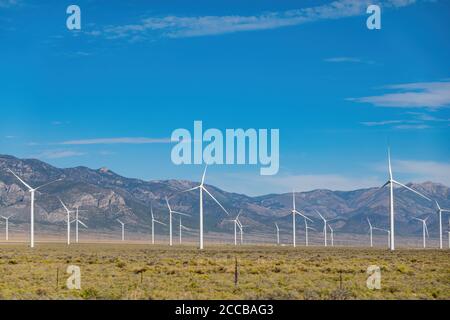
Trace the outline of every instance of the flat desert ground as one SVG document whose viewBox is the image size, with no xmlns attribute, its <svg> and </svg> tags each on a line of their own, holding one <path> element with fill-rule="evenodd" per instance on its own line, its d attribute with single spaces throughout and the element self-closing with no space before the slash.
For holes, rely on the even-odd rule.
<svg viewBox="0 0 450 320">
<path fill-rule="evenodd" d="M 309 299 L 320 300 L 361 299 L 450 299 L 450 250 L 434 250 L 402 249 L 391 253 L 386 249 L 350 248 L 251 246 L 211 246 L 201 253 L 192 245 L 170 247 L 161 245 L 104 243 L 100 244 L 75 244 L 70 246 L 52 243 L 38 243 L 35 249 L 31 249 L 24 243 L 0 244 L 0 299 L 86 299 L 201 300 L 280 299 L 298 300 Z M 70 275 L 65 272 L 70 265 L 79 266 L 81 273 L 81 290 L 68 290 L 66 283 Z M 378 266 L 381 272 L 381 290 L 371 290 L 367 288 L 368 268 L 373 265 Z"/>
</svg>

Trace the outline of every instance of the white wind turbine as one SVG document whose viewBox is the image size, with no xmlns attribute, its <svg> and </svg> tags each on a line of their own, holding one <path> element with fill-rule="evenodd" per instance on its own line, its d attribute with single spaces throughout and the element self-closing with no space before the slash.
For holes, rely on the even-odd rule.
<svg viewBox="0 0 450 320">
<path fill-rule="evenodd" d="M 11 170 L 8 168 L 9 172 L 13 174 L 28 190 L 30 192 L 31 202 L 30 209 L 31 207 L 30 220 L 30 248 L 34 248 L 35 244 L 34 239 L 34 213 L 35 193 L 36 191 L 49 185 L 62 180 L 63 179 L 58 179 L 54 181 L 47 183 L 36 188 L 33 188 L 25 182 L 17 175 Z"/>
<path fill-rule="evenodd" d="M 190 215 L 172 210 L 172 209 L 166 196 L 166 203 L 169 210 L 169 224 L 170 242 L 170 246 L 173 246 L 173 230 L 172 226 L 173 214 L 177 214 L 181 216 L 186 216 L 190 217 Z"/>
<path fill-rule="evenodd" d="M 370 247 L 373 248 L 373 227 L 368 217 L 367 220 L 367 221 L 369 225 L 370 241 Z"/>
<path fill-rule="evenodd" d="M 308 226 L 308 223 L 306 218 L 305 221 L 305 226 L 306 242 L 306 247 L 310 246 L 309 245 L 309 230 L 315 231 L 317 230 L 313 228 Z"/>
<path fill-rule="evenodd" d="M 276 230 L 277 236 L 277 244 L 279 247 L 280 243 L 280 231 L 279 227 L 277 223 L 275 223 Z"/>
<path fill-rule="evenodd" d="M 70 219 L 70 214 L 76 212 L 73 210 L 69 210 L 62 200 L 60 198 L 59 200 L 61 204 L 65 210 L 67 214 L 66 222 L 67 224 L 67 245 L 70 245 L 71 237 L 71 225 L 72 221 Z"/>
<path fill-rule="evenodd" d="M 328 224 L 329 230 L 330 228 L 331 236 L 331 246 L 334 247 L 334 231 L 332 227 L 330 227 L 332 226 Z"/>
<path fill-rule="evenodd" d="M 87 211 L 85 210 L 79 210 L 78 206 L 76 209 L 76 217 L 74 221 L 71 222 L 74 222 L 76 225 L 76 243 L 79 243 L 79 224 L 80 224 L 87 229 L 89 227 L 80 220 L 79 219 L 79 212 L 82 211 Z"/>
<path fill-rule="evenodd" d="M 8 243 L 9 239 L 9 220 L 11 217 L 12 216 L 4 217 L 6 216 L 1 216 L 5 221 L 6 226 L 5 227 L 5 239 Z"/>
<path fill-rule="evenodd" d="M 117 219 L 116 221 L 120 224 L 121 224 L 122 230 L 122 242 L 126 241 L 125 240 L 125 225 L 121 220 Z"/>
<path fill-rule="evenodd" d="M 328 220 L 327 220 L 322 216 L 318 210 L 315 210 L 316 212 L 320 217 L 322 219 L 324 223 L 323 233 L 324 235 L 324 244 L 326 248 L 328 244 L 327 237 L 327 226 Z"/>
<path fill-rule="evenodd" d="M 426 223 L 429 218 L 428 216 L 426 219 L 421 219 L 413 217 L 412 219 L 416 220 L 422 223 L 423 231 L 423 248 L 426 248 L 426 239 L 427 235 L 429 238 L 428 226 L 427 228 L 427 223 Z"/>
<path fill-rule="evenodd" d="M 242 243 L 243 238 L 242 231 L 242 225 L 239 220 L 240 215 L 242 214 L 242 210 L 240 210 L 237 216 L 234 220 L 226 220 L 229 222 L 233 222 L 234 226 L 234 243 L 236 247 L 237 245 L 237 230 L 239 227 L 241 234 L 241 245 Z"/>
<path fill-rule="evenodd" d="M 180 216 L 179 221 L 179 243 L 181 246 L 182 242 L 182 230 L 188 231 L 192 231 L 192 230 L 186 227 L 182 224 L 182 220 Z"/>
<path fill-rule="evenodd" d="M 188 192 L 193 191 L 198 189 L 199 190 L 200 198 L 200 214 L 199 212 L 200 218 L 200 226 L 199 230 L 200 236 L 200 244 L 199 249 L 202 250 L 204 249 L 204 232 L 203 228 L 204 224 L 204 218 L 203 197 L 203 192 L 206 192 L 219 206 L 225 213 L 229 216 L 228 212 L 218 201 L 206 188 L 204 185 L 206 174 L 207 168 L 206 166 L 202 177 L 201 183 L 199 186 L 189 189 L 183 192 Z"/>
<path fill-rule="evenodd" d="M 155 227 L 155 223 L 165 226 L 167 226 L 167 225 L 155 219 L 153 209 L 153 205 L 151 208 L 152 227 L 152 243 L 154 246 L 155 242 L 155 231 L 154 233 Z"/>
<path fill-rule="evenodd" d="M 450 210 L 446 209 L 442 209 L 437 201 L 436 200 L 437 209 L 438 207 L 439 221 L 439 227 L 440 245 L 440 249 L 443 249 L 443 233 L 442 218 L 442 214 L 445 212 L 450 213 Z M 450 239 L 449 242 L 450 244 Z"/>
<path fill-rule="evenodd" d="M 391 249 L 391 231 L 387 230 L 388 229 L 383 229 L 375 227 L 371 228 L 374 230 L 378 230 L 384 232 L 386 232 L 388 236 L 388 248 Z"/>
<path fill-rule="evenodd" d="M 312 220 L 302 213 L 297 210 L 296 207 L 296 203 L 295 190 L 293 193 L 293 207 L 292 211 L 293 221 L 293 243 L 294 249 L 296 246 L 296 216 L 297 214 L 305 219 L 305 221 L 308 220 L 312 222 Z M 307 236 L 306 236 L 307 238 L 309 237 Z M 307 241 L 308 243 L 308 240 Z"/>
<path fill-rule="evenodd" d="M 390 186 L 390 247 L 391 251 L 395 251 L 395 221 L 394 198 L 394 186 L 395 184 L 399 186 L 403 187 L 412 192 L 424 198 L 429 201 L 432 201 L 427 197 L 407 186 L 395 180 L 394 181 L 392 168 L 391 159 L 390 149 L 388 149 L 388 162 L 389 176 L 389 180 L 380 188 L 383 188 L 388 185 Z"/>
</svg>

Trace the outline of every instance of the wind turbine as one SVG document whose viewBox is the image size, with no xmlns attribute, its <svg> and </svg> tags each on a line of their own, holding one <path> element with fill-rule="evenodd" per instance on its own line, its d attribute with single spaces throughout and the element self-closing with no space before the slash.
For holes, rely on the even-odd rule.
<svg viewBox="0 0 450 320">
<path fill-rule="evenodd" d="M 117 219 L 116 221 L 120 223 L 122 228 L 122 240 L 124 243 L 125 239 L 125 225 L 121 220 Z"/>
<path fill-rule="evenodd" d="M 429 218 L 428 216 L 426 219 L 421 219 L 413 217 L 412 219 L 416 220 L 422 223 L 423 229 L 423 248 L 426 248 L 426 236 L 430 237 L 429 236 L 429 234 L 428 230 L 427 225 L 426 223 Z"/>
<path fill-rule="evenodd" d="M 334 246 L 334 231 L 332 227 L 330 227 L 332 226 L 328 224 L 328 226 L 331 232 L 331 244 L 333 248 Z"/>
<path fill-rule="evenodd" d="M 388 162 L 389 176 L 389 180 L 380 188 L 383 188 L 388 185 L 390 186 L 390 245 L 391 252 L 395 250 L 395 222 L 394 201 L 394 184 L 403 187 L 412 192 L 424 198 L 429 201 L 432 200 L 427 197 L 407 186 L 395 180 L 394 181 L 392 168 L 391 159 L 390 149 L 388 149 Z"/>
<path fill-rule="evenodd" d="M 442 217 L 442 213 L 446 212 L 449 213 L 450 213 L 450 210 L 444 209 L 442 209 L 437 201 L 436 200 L 437 209 L 438 207 L 439 221 L 439 227 L 440 245 L 440 249 L 443 249 L 443 234 Z M 449 242 L 450 244 L 450 239 Z"/>
<path fill-rule="evenodd" d="M 374 230 L 380 230 L 378 231 L 386 232 L 388 235 L 388 246 L 392 251 L 391 246 L 391 231 L 387 230 L 388 229 L 383 229 L 375 227 L 371 228 Z"/>
<path fill-rule="evenodd" d="M 240 210 L 238 214 L 234 220 L 226 220 L 229 222 L 233 222 L 234 226 L 234 243 L 236 247 L 237 245 L 237 230 L 239 227 L 241 234 L 241 244 L 242 242 L 242 226 L 239 220 L 239 216 L 242 214 L 242 210 Z"/>
<path fill-rule="evenodd" d="M 154 246 L 155 242 L 155 231 L 154 233 L 155 227 L 155 223 L 157 223 L 164 226 L 168 226 L 167 225 L 159 221 L 154 218 L 153 206 L 151 206 L 151 210 L 152 226 L 152 243 Z"/>
<path fill-rule="evenodd" d="M 204 232 L 203 228 L 204 224 L 204 218 L 203 197 L 203 192 L 206 192 L 219 206 L 225 213 L 229 216 L 228 212 L 218 201 L 206 188 L 204 185 L 206 175 L 207 167 L 206 165 L 202 178 L 201 183 L 199 186 L 189 189 L 183 192 L 188 192 L 193 191 L 198 189 L 199 190 L 200 198 L 200 213 L 199 211 L 200 219 L 200 226 L 199 230 L 200 236 L 200 244 L 199 249 L 202 250 L 204 249 Z"/>
<path fill-rule="evenodd" d="M 280 243 L 280 231 L 279 227 L 277 223 L 275 223 L 276 230 L 277 236 L 277 244 L 279 247 Z"/>
<path fill-rule="evenodd" d="M 11 217 L 12 216 L 7 217 L 3 216 L 1 216 L 5 221 L 6 226 L 5 227 L 5 240 L 8 241 L 9 241 L 9 220 Z"/>
<path fill-rule="evenodd" d="M 315 210 L 316 212 L 320 217 L 323 220 L 324 224 L 323 232 L 324 234 L 324 244 L 326 248 L 327 246 L 327 225 L 328 221 L 322 216 L 318 210 Z"/>
<path fill-rule="evenodd" d="M 311 219 L 307 217 L 296 209 L 296 205 L 295 190 L 293 193 L 293 207 L 292 211 L 293 221 L 293 243 L 294 249 L 296 246 L 296 216 L 297 214 L 305 219 L 305 221 L 308 220 L 312 222 L 312 220 Z"/>
<path fill-rule="evenodd" d="M 182 220 L 180 216 L 179 223 L 179 243 L 181 246 L 182 242 L 182 230 L 188 231 L 192 231 L 192 230 L 186 227 L 182 224 Z"/>
<path fill-rule="evenodd" d="M 69 210 L 62 200 L 60 198 L 59 200 L 61 204 L 65 210 L 67 214 L 66 222 L 67 224 L 67 245 L 70 245 L 71 237 L 71 221 L 70 214 L 76 211 L 72 210 Z"/>
<path fill-rule="evenodd" d="M 172 209 L 170 205 L 167 196 L 166 199 L 166 203 L 169 210 L 169 222 L 170 240 L 170 246 L 173 246 L 173 231 L 172 226 L 173 214 L 177 214 L 182 216 L 186 216 L 190 217 L 190 215 L 183 213 L 178 212 L 173 210 Z"/>
<path fill-rule="evenodd" d="M 75 222 L 76 226 L 76 243 L 79 243 L 79 224 L 80 224 L 87 229 L 88 229 L 88 226 L 81 221 L 79 219 L 79 212 L 82 211 L 87 211 L 85 210 L 79 210 L 79 209 L 77 206 L 76 213 L 76 219 L 72 222 Z"/>
<path fill-rule="evenodd" d="M 367 223 L 368 221 L 370 232 L 369 230 L 370 234 L 370 247 L 373 248 L 373 227 L 368 217 L 367 219 Z"/>
<path fill-rule="evenodd" d="M 35 193 L 36 191 L 49 185 L 62 180 L 63 179 L 58 179 L 54 181 L 47 183 L 36 188 L 33 188 L 25 182 L 17 175 L 11 170 L 8 168 L 7 170 L 11 173 L 27 188 L 30 193 L 31 199 L 31 204 L 30 209 L 31 207 L 30 220 L 30 248 L 34 248 L 35 244 L 34 239 L 34 211 Z"/>
</svg>

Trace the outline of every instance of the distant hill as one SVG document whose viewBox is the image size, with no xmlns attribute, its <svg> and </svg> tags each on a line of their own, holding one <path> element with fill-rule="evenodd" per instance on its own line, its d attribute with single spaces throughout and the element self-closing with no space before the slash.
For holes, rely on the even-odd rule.
<svg viewBox="0 0 450 320">
<path fill-rule="evenodd" d="M 185 219 L 184 223 L 187 227 L 198 229 L 198 192 L 179 193 L 198 184 L 196 182 L 177 180 L 147 181 L 123 177 L 105 168 L 95 170 L 83 167 L 60 169 L 38 160 L 30 159 L 19 159 L 12 156 L 0 155 L 0 213 L 7 212 L 13 214 L 15 223 L 29 223 L 29 194 L 23 187 L 6 169 L 10 168 L 34 187 L 54 179 L 63 178 L 64 180 L 48 187 L 37 195 L 36 210 L 36 222 L 44 227 L 57 223 L 62 226 L 66 216 L 58 201 L 58 197 L 72 207 L 78 206 L 86 211 L 80 215 L 92 228 L 112 229 L 117 227 L 116 218 L 123 219 L 133 231 L 147 229 L 150 222 L 150 209 L 151 203 L 159 220 L 164 221 L 168 220 L 164 197 L 172 197 L 171 201 L 176 210 L 192 214 L 192 218 Z M 342 191 L 316 190 L 297 194 L 297 206 L 315 221 L 315 225 L 320 228 L 322 224 L 314 213 L 314 209 L 319 210 L 325 217 L 337 219 L 332 223 L 337 231 L 361 234 L 367 233 L 366 217 L 370 216 L 375 225 L 385 228 L 388 224 L 389 200 L 388 189 L 370 188 L 346 192 Z M 255 197 L 226 192 L 213 186 L 207 187 L 233 216 L 241 209 L 245 210 L 241 221 L 251 229 L 258 232 L 273 231 L 273 222 L 278 222 L 282 229 L 290 229 L 292 221 L 290 213 L 292 202 L 292 194 L 277 194 Z M 411 221 L 411 217 L 431 215 L 429 226 L 430 232 L 437 234 L 437 217 L 435 205 L 403 189 L 396 189 L 396 217 L 398 234 L 421 234 L 421 225 L 415 221 Z M 227 217 L 213 201 L 205 197 L 205 226 L 208 231 L 223 232 L 231 230 L 232 225 L 224 222 Z M 450 207 L 450 193 L 449 188 L 441 184 L 430 182 L 407 185 L 440 202 L 442 206 Z"/>
</svg>

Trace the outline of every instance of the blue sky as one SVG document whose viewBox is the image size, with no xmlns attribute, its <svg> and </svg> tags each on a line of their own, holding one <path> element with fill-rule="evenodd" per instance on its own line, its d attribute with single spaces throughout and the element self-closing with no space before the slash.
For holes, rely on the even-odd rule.
<svg viewBox="0 0 450 320">
<path fill-rule="evenodd" d="M 122 175 L 150 180 L 171 178 L 199 180 L 202 166 L 174 166 L 169 158 L 173 144 L 165 142 L 176 128 L 192 129 L 194 120 L 202 120 L 205 128 L 280 128 L 280 173 L 275 177 L 260 177 L 259 166 L 213 166 L 209 172 L 208 182 L 228 190 L 252 195 L 324 188 L 347 190 L 378 185 L 386 179 L 386 149 L 388 142 L 392 147 L 396 176 L 404 181 L 435 181 L 450 185 L 450 111 L 450 41 L 450 2 L 444 1 L 382 0 L 382 30 L 371 31 L 366 28 L 365 2 L 353 0 L 323 1 L 174 1 L 74 1 L 82 10 L 82 31 L 69 31 L 66 27 L 66 8 L 70 3 L 61 1 L 0 0 L 0 153 L 27 158 L 37 158 L 59 167 L 85 166 L 96 168 L 105 166 Z M 93 139 L 110 139 L 95 144 Z"/>
</svg>

